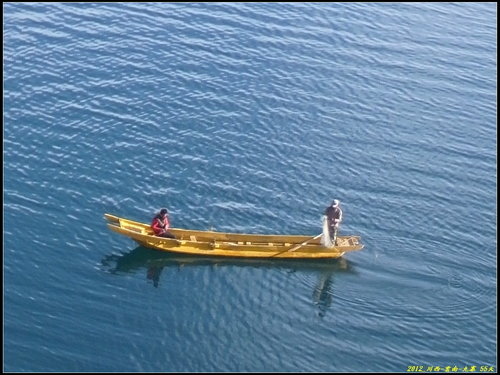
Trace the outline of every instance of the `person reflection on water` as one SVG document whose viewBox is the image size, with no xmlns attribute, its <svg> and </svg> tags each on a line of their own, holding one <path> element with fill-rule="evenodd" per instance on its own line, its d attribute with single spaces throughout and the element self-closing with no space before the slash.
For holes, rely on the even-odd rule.
<svg viewBox="0 0 500 375">
<path fill-rule="evenodd" d="M 175 239 L 176 237 L 171 233 L 167 230 L 170 228 L 170 224 L 168 216 L 168 211 L 166 208 L 162 208 L 158 214 L 154 217 L 151 224 L 151 228 L 153 229 L 155 235 L 160 237 L 171 238 Z"/>
<path fill-rule="evenodd" d="M 153 265 L 149 267 L 148 266 L 147 275 L 147 279 L 151 280 L 152 281 L 155 288 L 158 288 L 161 273 L 164 267 L 165 266 L 159 266 Z"/>
<path fill-rule="evenodd" d="M 346 259 L 342 258 L 336 259 L 333 267 L 322 270 L 319 274 L 318 280 L 313 291 L 312 297 L 314 304 L 318 307 L 319 311 L 318 313 L 319 317 L 323 318 L 331 307 L 334 295 L 333 286 L 334 274 L 341 271 L 352 272 Z"/>
<path fill-rule="evenodd" d="M 333 297 L 333 286 L 332 288 L 333 280 L 333 271 L 325 271 L 321 273 L 318 282 L 314 289 L 313 294 L 313 303 L 317 306 L 319 310 L 318 315 L 323 318 L 330 307 L 332 303 Z"/>
</svg>

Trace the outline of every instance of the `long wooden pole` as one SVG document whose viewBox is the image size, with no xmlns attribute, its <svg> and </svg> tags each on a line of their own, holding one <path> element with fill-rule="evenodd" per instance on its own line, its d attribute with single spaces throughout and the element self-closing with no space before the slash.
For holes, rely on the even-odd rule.
<svg viewBox="0 0 500 375">
<path fill-rule="evenodd" d="M 321 233 L 317 235 L 316 236 L 309 239 L 300 244 L 293 247 L 289 249 L 278 253 L 271 256 L 272 257 L 288 252 L 294 251 L 305 245 L 311 241 L 316 239 L 320 237 L 323 234 Z"/>
</svg>

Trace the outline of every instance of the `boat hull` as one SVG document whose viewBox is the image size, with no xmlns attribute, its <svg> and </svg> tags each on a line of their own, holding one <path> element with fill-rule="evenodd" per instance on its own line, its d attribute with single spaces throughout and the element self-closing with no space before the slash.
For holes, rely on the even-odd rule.
<svg viewBox="0 0 500 375">
<path fill-rule="evenodd" d="M 307 259 L 330 258 L 339 258 L 347 252 L 360 250 L 364 247 L 360 242 L 360 236 L 337 236 L 337 246 L 330 248 L 322 246 L 319 238 L 301 235 L 270 235 L 227 233 L 221 232 L 189 230 L 171 227 L 170 232 L 175 235 L 176 239 L 154 236 L 149 225 L 108 214 L 105 214 L 109 229 L 132 239 L 142 246 L 166 252 L 183 254 L 225 257 L 264 258 Z"/>
</svg>

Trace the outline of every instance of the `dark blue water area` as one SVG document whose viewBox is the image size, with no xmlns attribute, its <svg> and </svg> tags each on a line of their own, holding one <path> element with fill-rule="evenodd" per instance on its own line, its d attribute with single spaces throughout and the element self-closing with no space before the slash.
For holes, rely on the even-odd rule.
<svg viewBox="0 0 500 375">
<path fill-rule="evenodd" d="M 496 4 L 488 3 L 11 3 L 4 5 L 4 371 L 13 372 L 389 372 L 407 372 L 410 366 L 497 368 L 497 279 Z M 340 233 L 360 235 L 365 248 L 330 261 L 238 260 L 173 255 L 141 247 L 105 227 L 104 212 L 147 223 L 161 207 L 168 207 L 174 227 L 246 233 L 316 235 L 321 232 L 321 214 L 334 197 L 340 199 L 345 214 Z"/>
</svg>

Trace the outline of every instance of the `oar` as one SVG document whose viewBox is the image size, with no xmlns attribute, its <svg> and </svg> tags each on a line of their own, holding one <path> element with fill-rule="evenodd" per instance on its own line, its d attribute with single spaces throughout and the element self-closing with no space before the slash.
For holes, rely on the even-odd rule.
<svg viewBox="0 0 500 375">
<path fill-rule="evenodd" d="M 294 251 L 305 245 L 311 241 L 316 239 L 320 237 L 323 234 L 321 233 L 316 236 L 309 239 L 300 244 L 295 246 L 290 249 L 280 252 L 271 256 L 272 257 L 288 252 Z"/>
</svg>

